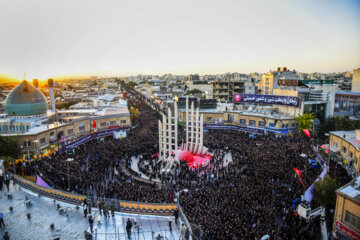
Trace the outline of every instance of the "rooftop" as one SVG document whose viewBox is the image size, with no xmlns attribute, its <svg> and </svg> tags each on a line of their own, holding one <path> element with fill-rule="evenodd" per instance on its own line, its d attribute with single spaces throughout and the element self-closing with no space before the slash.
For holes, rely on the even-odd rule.
<svg viewBox="0 0 360 240">
<path fill-rule="evenodd" d="M 345 185 L 339 189 L 337 191 L 356 200 L 360 201 L 360 176 L 358 176 L 349 183 Z"/>
<path fill-rule="evenodd" d="M 341 138 L 347 141 L 353 145 L 353 146 L 357 148 L 357 150 L 360 150 L 360 139 L 356 137 L 355 131 L 334 131 L 329 133 L 332 134 Z"/>
<path fill-rule="evenodd" d="M 359 96 L 360 98 L 360 92 L 355 92 L 341 91 L 336 91 L 336 94 L 343 95 L 344 95 Z"/>
</svg>

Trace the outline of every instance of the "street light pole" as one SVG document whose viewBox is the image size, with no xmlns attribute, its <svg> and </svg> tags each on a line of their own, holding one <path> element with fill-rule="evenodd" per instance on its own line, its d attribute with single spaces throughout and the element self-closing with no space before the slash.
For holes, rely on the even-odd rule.
<svg viewBox="0 0 360 240">
<path fill-rule="evenodd" d="M 69 167 L 69 162 L 71 162 L 75 159 L 71 158 L 69 158 L 66 160 L 67 164 L 67 168 L 68 182 L 68 190 L 70 193 L 70 182 Z"/>
<path fill-rule="evenodd" d="M 29 143 L 28 139 L 26 139 L 27 153 L 27 158 L 29 162 L 29 163 L 31 166 L 31 162 L 29 156 Z"/>
<path fill-rule="evenodd" d="M 37 148 L 36 149 L 35 153 L 36 157 L 34 160 L 34 165 L 36 168 L 36 162 L 38 155 L 37 157 L 38 153 L 38 149 L 39 145 L 38 146 L 39 140 L 33 140 L 33 144 L 34 143 L 37 145 L 33 147 Z"/>
</svg>

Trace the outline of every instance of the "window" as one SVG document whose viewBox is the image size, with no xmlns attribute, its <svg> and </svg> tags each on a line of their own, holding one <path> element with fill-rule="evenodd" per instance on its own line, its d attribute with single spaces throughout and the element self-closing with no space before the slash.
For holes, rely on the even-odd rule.
<svg viewBox="0 0 360 240">
<path fill-rule="evenodd" d="M 85 131 L 85 126 L 80 126 L 79 129 L 80 133 L 82 131 Z"/>
<path fill-rule="evenodd" d="M 255 120 L 250 120 L 249 125 L 251 126 L 255 126 Z"/>
<path fill-rule="evenodd" d="M 355 227 L 359 229 L 360 227 L 360 218 L 357 216 L 347 211 L 346 210 L 345 218 L 345 222 L 349 223 Z"/>
<path fill-rule="evenodd" d="M 357 156 L 356 158 L 355 156 L 355 164 L 357 164 L 358 160 Z"/>
<path fill-rule="evenodd" d="M 26 130 L 28 133 L 29 130 L 29 126 L 26 126 Z"/>
<path fill-rule="evenodd" d="M 228 115 L 228 120 L 233 122 L 234 120 L 234 116 L 232 115 Z"/>
<path fill-rule="evenodd" d="M 73 129 L 68 129 L 67 131 L 68 135 L 73 134 Z"/>
<path fill-rule="evenodd" d="M 50 136 L 54 136 L 54 132 L 52 132 L 51 131 Z"/>
<path fill-rule="evenodd" d="M 337 149 L 338 149 L 338 144 L 335 140 L 333 143 L 333 147 Z"/>
<path fill-rule="evenodd" d="M 345 153 L 346 153 L 347 149 L 347 148 L 343 146 L 342 148 L 342 152 Z"/>
<path fill-rule="evenodd" d="M 110 126 L 115 126 L 116 125 L 116 121 L 110 121 Z"/>
<path fill-rule="evenodd" d="M 349 157 L 352 158 L 353 158 L 353 152 L 349 151 Z"/>
<path fill-rule="evenodd" d="M 120 124 L 123 125 L 127 124 L 126 123 L 126 120 L 120 120 Z"/>
<path fill-rule="evenodd" d="M 106 122 L 101 122 L 100 125 L 101 127 L 105 127 L 106 126 Z"/>
<path fill-rule="evenodd" d="M 295 127 L 296 125 L 296 123 L 292 123 L 292 127 Z"/>
<path fill-rule="evenodd" d="M 287 126 L 284 124 L 282 124 L 282 128 L 285 128 Z"/>
<path fill-rule="evenodd" d="M 244 119 L 240 119 L 240 124 L 246 125 L 246 120 Z"/>
<path fill-rule="evenodd" d="M 263 121 L 259 121 L 259 126 L 261 127 L 265 127 L 265 122 Z"/>
<path fill-rule="evenodd" d="M 207 121 L 212 121 L 212 117 L 207 117 Z"/>
<path fill-rule="evenodd" d="M 271 127 L 275 127 L 275 123 L 269 123 L 270 128 Z"/>
<path fill-rule="evenodd" d="M 40 139 L 40 144 L 44 144 L 46 142 L 45 138 L 41 138 L 43 139 Z"/>
</svg>

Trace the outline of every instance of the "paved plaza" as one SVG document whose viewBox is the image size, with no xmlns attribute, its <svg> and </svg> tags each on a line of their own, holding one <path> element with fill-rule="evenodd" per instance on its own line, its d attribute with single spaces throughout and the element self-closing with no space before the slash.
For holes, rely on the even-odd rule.
<svg viewBox="0 0 360 240">
<path fill-rule="evenodd" d="M 30 192 L 22 189 L 17 185 L 10 183 L 10 192 L 14 198 L 10 199 L 6 198 L 6 186 L 0 193 L 0 212 L 4 214 L 4 221 L 6 226 L 0 229 L 0 236 L 1 240 L 5 231 L 9 232 L 11 240 L 55 239 L 58 237 L 62 240 L 85 239 L 84 234 L 85 230 L 90 232 L 89 224 L 83 213 L 82 208 L 76 209 L 75 206 L 59 202 L 54 203 L 53 200 L 43 197 L 39 197 Z M 162 239 L 177 240 L 180 238 L 179 231 L 179 225 L 175 227 L 175 222 L 172 223 L 172 231 L 169 230 L 169 217 L 145 216 L 141 215 L 116 213 L 114 217 L 108 217 L 106 220 L 103 215 L 99 215 L 97 209 L 93 209 L 92 213 L 95 219 L 94 224 L 94 228 L 93 239 L 101 239 L 112 240 L 128 239 L 126 233 L 126 222 L 129 217 L 134 224 L 135 220 L 139 226 L 137 229 L 133 227 L 130 239 L 136 240 L 149 239 L 155 239 L 159 234 L 165 238 Z M 68 212 L 60 215 L 57 207 L 57 203 Z M 24 203 L 26 197 L 28 197 L 32 203 L 30 207 L 26 207 Z M 29 212 L 31 216 L 30 220 L 26 217 Z M 54 229 L 49 228 L 51 224 L 54 224 Z M 13 211 L 8 210 L 13 206 Z"/>
</svg>

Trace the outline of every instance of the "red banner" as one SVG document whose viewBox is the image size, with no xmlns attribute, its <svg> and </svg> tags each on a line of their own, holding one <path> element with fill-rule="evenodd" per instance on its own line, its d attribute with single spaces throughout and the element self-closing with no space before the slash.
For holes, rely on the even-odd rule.
<svg viewBox="0 0 360 240">
<path fill-rule="evenodd" d="M 293 169 L 299 178 L 302 185 L 304 186 L 304 183 L 302 182 L 301 175 L 301 170 L 294 168 Z"/>
<path fill-rule="evenodd" d="M 344 224 L 338 221 L 336 221 L 336 227 L 337 229 L 345 234 L 351 238 L 356 240 L 360 240 L 360 234 L 356 232 Z"/>
<path fill-rule="evenodd" d="M 303 129 L 304 134 L 310 138 L 311 138 L 311 135 L 308 129 Z"/>
</svg>

